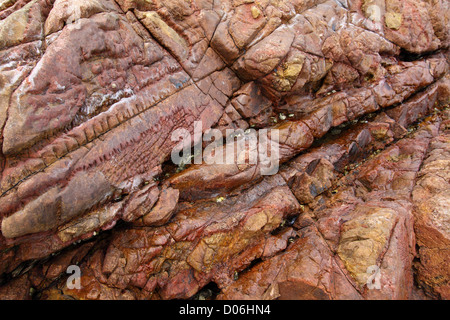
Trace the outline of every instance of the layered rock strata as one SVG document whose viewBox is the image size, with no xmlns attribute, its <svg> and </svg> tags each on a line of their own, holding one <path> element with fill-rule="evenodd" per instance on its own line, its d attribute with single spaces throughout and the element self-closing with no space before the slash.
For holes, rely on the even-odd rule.
<svg viewBox="0 0 450 320">
<path fill-rule="evenodd" d="M 0 299 L 408 299 L 450 299 L 449 246 L 450 196 L 449 159 L 449 3 L 441 0 L 371 0 L 245 1 L 175 0 L 159 1 L 129 0 L 0 0 Z M 180 129 L 190 136 L 188 145 L 207 154 L 202 162 L 173 164 L 171 155 L 182 148 L 174 136 Z M 275 168 L 261 157 L 248 161 L 265 142 L 280 153 Z M 212 148 L 200 135 L 220 132 L 225 136 L 235 129 L 227 144 Z M 80 266 L 82 289 L 67 287 L 67 267 Z M 225 164 L 206 160 L 235 148 L 239 141 L 248 142 Z"/>
</svg>

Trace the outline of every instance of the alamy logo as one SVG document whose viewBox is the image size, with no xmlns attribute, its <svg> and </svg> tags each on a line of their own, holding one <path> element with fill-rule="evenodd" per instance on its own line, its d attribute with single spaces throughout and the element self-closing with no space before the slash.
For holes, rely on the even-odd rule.
<svg viewBox="0 0 450 320">
<path fill-rule="evenodd" d="M 71 265 L 67 268 L 66 272 L 67 274 L 71 274 L 68 278 L 66 282 L 66 285 L 68 289 L 81 289 L 81 271 L 79 266 L 75 265 Z"/>
<path fill-rule="evenodd" d="M 209 129 L 203 134 L 202 125 L 202 121 L 194 121 L 193 137 L 190 130 L 183 128 L 176 129 L 172 134 L 171 138 L 172 142 L 179 142 L 172 151 L 171 158 L 174 164 L 181 166 L 188 164 L 225 164 L 248 165 L 258 165 L 261 175 L 273 175 L 277 173 L 279 168 L 279 131 L 276 129 L 262 129 L 258 131 L 251 129 L 244 130 L 240 129 L 227 129 L 224 137 L 221 130 L 215 129 Z M 203 142 L 210 142 L 203 151 L 202 144 Z"/>
</svg>

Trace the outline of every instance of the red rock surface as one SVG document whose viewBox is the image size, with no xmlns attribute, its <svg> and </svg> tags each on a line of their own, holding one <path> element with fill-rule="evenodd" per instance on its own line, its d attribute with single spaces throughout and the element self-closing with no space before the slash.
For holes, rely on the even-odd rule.
<svg viewBox="0 0 450 320">
<path fill-rule="evenodd" d="M 450 153 L 449 2 L 441 0 L 310 0 L 306 1 L 118 0 L 0 0 L 0 299 L 439 299 L 450 299 Z M 269 135 L 269 141 L 280 150 L 280 168 L 272 175 L 264 175 L 265 161 L 248 162 L 252 148 L 242 149 L 230 164 L 197 163 L 178 167 L 171 162 L 171 152 L 178 147 L 172 136 L 181 127 L 194 134 L 196 121 L 202 121 L 201 133 L 238 128 L 241 136 L 261 142 L 263 129 L 279 130 L 279 141 Z M 67 287 L 67 267 L 80 266 L 82 289 Z M 226 145 L 214 149 L 215 154 L 227 149 Z M 194 135 L 192 146 L 201 141 Z"/>
</svg>

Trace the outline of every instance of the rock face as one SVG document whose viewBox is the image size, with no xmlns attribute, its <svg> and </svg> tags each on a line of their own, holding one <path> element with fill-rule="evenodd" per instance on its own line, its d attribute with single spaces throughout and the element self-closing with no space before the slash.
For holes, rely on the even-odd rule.
<svg viewBox="0 0 450 320">
<path fill-rule="evenodd" d="M 450 299 L 450 147 L 449 2 L 442 0 L 311 0 L 305 1 L 117 0 L 0 0 L 0 299 Z M 79 267 L 81 287 L 75 289 L 68 281 L 68 267 Z M 173 151 L 192 150 L 194 155 L 174 164 Z M 238 151 L 224 164 L 212 160 L 236 147 Z M 277 163 L 261 156 L 267 148 L 278 151 Z M 219 133 L 228 138 L 223 146 L 207 144 Z M 180 131 L 189 138 L 180 144 Z M 243 150 L 238 148 L 239 141 L 247 141 Z M 197 162 L 199 149 L 205 157 Z"/>
</svg>

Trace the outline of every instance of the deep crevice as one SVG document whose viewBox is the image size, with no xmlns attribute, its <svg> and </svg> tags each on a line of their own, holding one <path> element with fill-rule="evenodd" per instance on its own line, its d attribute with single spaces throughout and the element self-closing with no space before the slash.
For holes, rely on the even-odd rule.
<svg viewBox="0 0 450 320">
<path fill-rule="evenodd" d="M 218 286 L 214 281 L 211 281 L 205 286 L 201 289 L 193 296 L 188 300 L 215 300 L 217 296 L 221 293 L 221 289 Z"/>
</svg>

